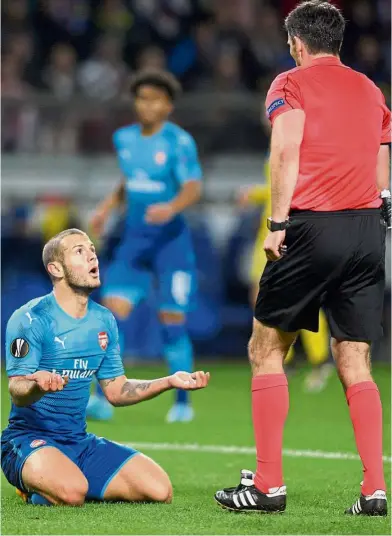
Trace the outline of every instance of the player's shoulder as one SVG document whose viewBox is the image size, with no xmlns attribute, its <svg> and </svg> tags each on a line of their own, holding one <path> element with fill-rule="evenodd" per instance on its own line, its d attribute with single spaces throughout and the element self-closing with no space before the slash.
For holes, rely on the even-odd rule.
<svg viewBox="0 0 392 536">
<path fill-rule="evenodd" d="M 48 313 L 51 308 L 51 293 L 31 300 L 17 309 L 13 313 L 8 321 L 8 327 L 11 327 L 19 325 L 26 326 L 31 326 L 35 322 L 34 327 L 40 326 L 45 327 L 47 323 Z"/>
<path fill-rule="evenodd" d="M 136 138 L 140 130 L 138 124 L 134 123 L 136 124 L 132 124 L 121 127 L 113 132 L 113 140 L 118 141 L 128 141 L 132 139 Z"/>
<path fill-rule="evenodd" d="M 278 74 L 272 82 L 270 88 L 269 92 L 276 90 L 282 89 L 290 81 L 295 81 L 299 79 L 301 75 L 301 69 L 298 67 L 296 67 Z"/>
<path fill-rule="evenodd" d="M 101 319 L 102 321 L 110 327 L 117 323 L 116 322 L 115 318 L 112 312 L 106 307 L 98 303 L 91 299 L 89 301 L 89 307 L 94 316 Z"/>
<path fill-rule="evenodd" d="M 171 122 L 166 122 L 165 127 L 163 133 L 167 138 L 174 142 L 178 145 L 191 145 L 195 143 L 193 136 L 187 131 L 176 124 Z"/>
</svg>

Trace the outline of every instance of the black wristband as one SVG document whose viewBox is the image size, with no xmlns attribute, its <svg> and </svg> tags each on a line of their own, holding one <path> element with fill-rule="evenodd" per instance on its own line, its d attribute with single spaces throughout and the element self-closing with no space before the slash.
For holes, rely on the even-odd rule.
<svg viewBox="0 0 392 536">
<path fill-rule="evenodd" d="M 289 219 L 286 220 L 282 222 L 276 222 L 271 219 L 273 218 L 268 218 L 267 221 L 267 226 L 270 231 L 273 232 L 286 230 L 289 225 Z"/>
</svg>

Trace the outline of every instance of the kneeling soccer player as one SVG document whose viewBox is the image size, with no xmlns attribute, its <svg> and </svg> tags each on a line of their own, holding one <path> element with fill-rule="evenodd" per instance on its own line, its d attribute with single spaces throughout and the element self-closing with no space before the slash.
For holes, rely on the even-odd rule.
<svg viewBox="0 0 392 536">
<path fill-rule="evenodd" d="M 89 294 L 100 285 L 98 261 L 93 244 L 85 233 L 74 228 L 58 234 L 44 246 L 43 261 L 55 288 L 52 293 L 31 301 L 16 311 L 8 322 L 6 338 L 6 361 L 12 405 L 8 426 L 2 434 L 1 449 L 1 466 L 7 479 L 27 502 L 34 504 L 81 505 L 87 500 L 171 502 L 172 488 L 168 475 L 154 461 L 133 449 L 86 432 L 86 410 L 92 378 L 95 374 L 109 402 L 115 406 L 127 406 L 152 398 L 169 389 L 193 390 L 207 387 L 210 373 L 198 372 L 190 373 L 180 372 L 168 377 L 152 380 L 130 380 L 125 377 L 119 350 L 117 325 L 111 312 L 88 298 Z"/>
</svg>

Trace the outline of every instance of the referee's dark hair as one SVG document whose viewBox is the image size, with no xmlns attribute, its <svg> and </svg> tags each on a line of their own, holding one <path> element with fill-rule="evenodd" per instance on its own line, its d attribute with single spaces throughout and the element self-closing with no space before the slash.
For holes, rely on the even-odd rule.
<svg viewBox="0 0 392 536">
<path fill-rule="evenodd" d="M 296 37 L 302 40 L 306 46 L 310 54 L 326 53 L 335 55 L 339 54 L 343 40 L 345 25 L 345 20 L 340 10 L 328 1 L 310 0 L 302 3 L 290 12 L 285 21 L 285 27 L 291 40 Z"/>
<path fill-rule="evenodd" d="M 166 71 L 154 69 L 146 69 L 136 73 L 131 80 L 130 89 L 132 95 L 137 97 L 137 93 L 140 87 L 147 85 L 163 89 L 173 102 L 178 97 L 181 92 L 181 86 L 175 76 Z"/>
</svg>

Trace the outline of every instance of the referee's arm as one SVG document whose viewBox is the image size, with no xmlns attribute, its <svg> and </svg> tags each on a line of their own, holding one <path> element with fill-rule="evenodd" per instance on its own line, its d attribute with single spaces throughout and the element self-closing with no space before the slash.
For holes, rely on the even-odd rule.
<svg viewBox="0 0 392 536">
<path fill-rule="evenodd" d="M 380 192 L 384 190 L 390 190 L 390 144 L 382 144 L 379 151 L 377 161 L 377 187 Z"/>
<path fill-rule="evenodd" d="M 278 116 L 274 121 L 272 129 L 270 162 L 271 172 L 271 190 L 272 206 L 271 215 L 273 221 L 280 222 L 285 221 L 288 217 L 291 202 L 298 177 L 300 156 L 300 149 L 304 133 L 305 117 L 304 111 L 299 109 L 293 109 Z"/>
</svg>

